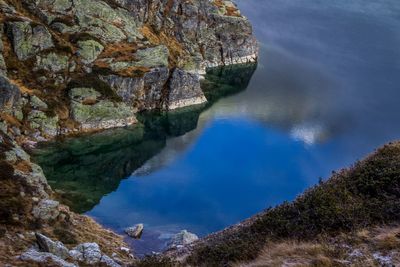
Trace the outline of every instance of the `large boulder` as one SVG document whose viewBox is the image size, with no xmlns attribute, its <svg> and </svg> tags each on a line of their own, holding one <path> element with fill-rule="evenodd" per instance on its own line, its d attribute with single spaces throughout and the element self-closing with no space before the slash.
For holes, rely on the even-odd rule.
<svg viewBox="0 0 400 267">
<path fill-rule="evenodd" d="M 10 30 L 14 50 L 19 60 L 25 60 L 35 55 L 39 52 L 50 48 L 54 46 L 50 32 L 44 26 L 40 25 L 31 25 L 31 23 L 27 21 L 19 21 L 17 22 L 12 22 L 8 23 Z"/>
<path fill-rule="evenodd" d="M 59 241 L 54 241 L 44 235 L 39 233 L 35 233 L 35 235 L 39 248 L 42 252 L 48 252 L 53 254 L 61 258 L 61 259 L 65 259 L 69 257 L 69 250 L 65 247 L 63 243 Z"/>
<path fill-rule="evenodd" d="M 141 77 L 124 77 L 117 75 L 100 76 L 101 79 L 110 85 L 111 89 L 127 103 L 132 104 L 139 110 L 161 109 L 163 101 L 163 91 L 168 80 L 169 76 L 169 70 L 165 67 L 160 68 L 155 68 L 146 73 Z"/>
<path fill-rule="evenodd" d="M 168 98 L 167 107 L 170 110 L 187 106 L 205 103 L 207 100 L 204 95 L 201 89 L 200 84 L 199 75 L 191 73 L 175 68 L 169 81 L 169 94 Z"/>
</svg>

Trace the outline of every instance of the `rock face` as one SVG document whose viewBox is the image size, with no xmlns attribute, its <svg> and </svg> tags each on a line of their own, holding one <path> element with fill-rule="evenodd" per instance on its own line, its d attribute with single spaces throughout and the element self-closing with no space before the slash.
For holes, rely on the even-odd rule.
<svg viewBox="0 0 400 267">
<path fill-rule="evenodd" d="M 25 60 L 35 55 L 39 52 L 54 46 L 51 35 L 47 28 L 41 25 L 33 26 L 30 22 L 26 21 L 20 21 L 18 22 L 13 22 L 9 23 L 14 50 L 19 60 Z"/>
<path fill-rule="evenodd" d="M 20 89 L 16 86 L 10 83 L 10 81 L 5 77 L 0 74 L 0 109 L 3 109 L 12 108 L 15 104 L 20 98 L 21 96 Z"/>
<path fill-rule="evenodd" d="M 169 247 L 173 248 L 176 247 L 187 245 L 199 239 L 197 235 L 194 234 L 189 232 L 186 230 L 182 230 L 181 232 L 173 236 L 171 241 L 169 245 Z"/>
<path fill-rule="evenodd" d="M 24 91 L 23 98 L 25 102 L 18 103 L 18 108 L 8 113 L 17 119 L 17 135 L 26 135 L 35 141 L 47 140 L 57 135 L 74 132 L 104 129 L 129 125 L 135 123 L 135 112 L 149 110 L 169 110 L 207 102 L 200 88 L 200 74 L 204 74 L 206 68 L 210 67 L 255 61 L 257 57 L 257 44 L 253 36 L 250 23 L 229 0 L 190 1 L 180 0 L 50 0 L 22 0 L 17 2 L 1 0 L 0 33 L 0 74 L 6 75 Z M 18 89 L 0 78 L 0 106 L 11 106 L 18 101 Z M 76 88 L 91 88 L 101 93 L 95 100 L 70 101 L 68 97 L 70 90 Z M 34 103 L 29 106 L 26 101 L 38 96 L 47 106 L 36 107 Z"/>
<path fill-rule="evenodd" d="M 198 75 L 186 72 L 179 69 L 175 69 L 172 74 L 171 78 L 169 81 L 169 92 L 167 108 L 174 109 L 187 106 L 205 103 L 207 100 L 204 95 L 202 91 L 199 83 L 199 79 Z"/>
</svg>

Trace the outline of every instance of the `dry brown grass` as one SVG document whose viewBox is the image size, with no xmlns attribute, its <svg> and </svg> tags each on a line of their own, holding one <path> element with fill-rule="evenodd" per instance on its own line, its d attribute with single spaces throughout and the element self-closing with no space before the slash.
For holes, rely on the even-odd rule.
<svg viewBox="0 0 400 267">
<path fill-rule="evenodd" d="M 284 242 L 268 244 L 256 260 L 250 263 L 240 263 L 234 266 L 239 267 L 249 266 L 253 267 L 270 266 L 333 266 L 334 264 L 328 255 L 331 253 L 330 248 L 323 244 L 317 243 L 286 241 Z"/>
<path fill-rule="evenodd" d="M 304 242 L 298 241 L 293 241 L 269 242 L 260 253 L 256 259 L 250 262 L 241 262 L 234 265 L 235 267 L 288 266 L 352 266 L 360 267 L 375 266 L 380 266 L 373 256 L 374 252 L 383 255 L 391 255 L 394 266 L 400 266 L 400 226 L 385 226 L 360 230 L 353 234 L 345 234 L 339 235 L 335 238 L 325 239 L 320 239 L 313 241 Z"/>
</svg>

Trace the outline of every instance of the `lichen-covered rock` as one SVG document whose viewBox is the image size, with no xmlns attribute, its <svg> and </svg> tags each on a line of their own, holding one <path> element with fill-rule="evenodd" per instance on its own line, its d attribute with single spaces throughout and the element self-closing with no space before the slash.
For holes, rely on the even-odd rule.
<svg viewBox="0 0 400 267">
<path fill-rule="evenodd" d="M 53 116 L 47 116 L 45 112 L 37 110 L 32 110 L 28 115 L 28 120 L 31 128 L 34 129 L 39 130 L 43 135 L 48 136 L 56 136 L 58 133 L 58 121 L 59 119 L 57 115 Z"/>
<path fill-rule="evenodd" d="M 70 256 L 74 259 L 78 261 L 83 262 L 90 265 L 97 264 L 99 263 L 102 257 L 101 251 L 99 245 L 96 243 L 84 243 L 77 246 L 70 251 Z"/>
<path fill-rule="evenodd" d="M 127 235 L 133 238 L 137 239 L 141 237 L 144 227 L 144 225 L 142 224 L 137 224 L 131 227 L 126 228 L 124 231 Z"/>
<path fill-rule="evenodd" d="M 194 234 L 189 232 L 186 230 L 182 230 L 181 232 L 173 236 L 169 245 L 169 247 L 175 247 L 187 245 L 199 239 L 197 235 Z"/>
<path fill-rule="evenodd" d="M 20 89 L 15 85 L 11 84 L 9 80 L 7 78 L 0 74 L 0 110 L 9 109 L 13 107 L 18 101 L 20 99 L 21 95 Z"/>
<path fill-rule="evenodd" d="M 45 27 L 41 25 L 33 26 L 30 22 L 24 21 L 17 22 L 11 22 L 8 24 L 10 28 L 14 50 L 19 60 L 25 60 L 35 55 L 39 52 L 54 46 L 50 32 Z"/>
<path fill-rule="evenodd" d="M 137 122 L 134 114 L 134 110 L 123 103 L 115 103 L 106 100 L 102 100 L 97 103 L 93 105 L 85 105 L 80 103 L 74 102 L 71 105 L 71 113 L 73 119 L 81 124 L 81 130 L 101 129 L 105 129 L 117 127 L 127 126 Z"/>
<path fill-rule="evenodd" d="M 204 95 L 201 89 L 200 85 L 199 76 L 176 68 L 173 72 L 169 82 L 169 91 L 167 108 L 172 110 L 177 108 L 205 103 L 207 100 Z"/>
<path fill-rule="evenodd" d="M 69 96 L 71 100 L 81 103 L 86 104 L 94 103 L 98 100 L 97 99 L 102 95 L 94 89 L 92 88 L 74 88 L 69 91 Z"/>
<path fill-rule="evenodd" d="M 54 241 L 44 235 L 39 233 L 35 233 L 36 240 L 39 246 L 39 249 L 43 252 L 48 252 L 53 254 L 56 256 L 60 257 L 61 259 L 65 259 L 69 257 L 69 250 L 65 247 L 63 243 L 59 241 Z"/>
<path fill-rule="evenodd" d="M 34 217 L 40 219 L 44 221 L 53 220 L 58 217 L 59 213 L 58 206 L 59 208 L 59 203 L 60 202 L 49 199 L 42 199 L 38 204 L 38 205 L 33 208 L 32 213 Z"/>
<path fill-rule="evenodd" d="M 33 109 L 44 110 L 48 109 L 48 105 L 38 97 L 34 95 L 33 94 L 30 98 L 30 104 Z"/>
<path fill-rule="evenodd" d="M 53 52 L 43 56 L 42 55 L 38 56 L 36 56 L 36 69 L 49 71 L 55 73 L 68 69 L 69 62 L 68 56 L 64 55 L 57 54 Z"/>
<path fill-rule="evenodd" d="M 110 69 L 115 72 L 123 71 L 123 70 L 134 67 L 154 68 L 161 67 L 168 67 L 168 61 L 169 53 L 167 47 L 163 45 L 159 45 L 161 46 L 152 47 L 144 49 L 138 50 L 134 55 L 136 61 L 121 61 L 111 62 L 109 65 Z"/>
<path fill-rule="evenodd" d="M 98 42 L 94 40 L 85 40 L 83 41 L 78 41 L 78 45 L 79 49 L 78 51 L 78 55 L 83 63 L 85 64 L 89 64 L 95 61 L 100 54 L 101 54 L 105 47 Z"/>
<path fill-rule="evenodd" d="M 22 261 L 33 262 L 40 264 L 49 266 L 48 264 L 52 264 L 50 266 L 69 267 L 75 267 L 77 266 L 64 260 L 59 257 L 58 257 L 51 253 L 45 252 L 40 252 L 34 249 L 29 249 L 29 250 L 25 252 L 19 257 Z"/>
</svg>

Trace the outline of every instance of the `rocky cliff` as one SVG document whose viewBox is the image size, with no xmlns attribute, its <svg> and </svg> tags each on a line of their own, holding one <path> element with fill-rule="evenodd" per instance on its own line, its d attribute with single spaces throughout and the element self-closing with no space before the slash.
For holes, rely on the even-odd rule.
<svg viewBox="0 0 400 267">
<path fill-rule="evenodd" d="M 207 101 L 200 87 L 200 77 L 209 67 L 257 61 L 257 46 L 249 21 L 241 15 L 235 4 L 230 1 L 214 0 L 201 1 L 167 0 L 0 0 L 0 91 L 1 127 L 19 142 L 46 140 L 58 135 L 130 125 L 136 122 L 135 113 L 146 110 L 169 110 L 202 103 Z"/>
<path fill-rule="evenodd" d="M 103 228 L 87 217 L 76 214 L 55 200 L 55 194 L 49 185 L 40 166 L 34 164 L 22 147 L 34 146 L 36 142 L 49 140 L 57 136 L 93 131 L 135 124 L 138 112 L 152 110 L 168 111 L 186 106 L 206 103 L 207 99 L 200 86 L 200 77 L 210 67 L 257 61 L 257 44 L 252 34 L 251 26 L 231 1 L 211 0 L 204 1 L 194 0 L 0 0 L 0 240 L 0 266 L 125 266 L 135 264 L 134 257 L 121 237 Z"/>
</svg>

